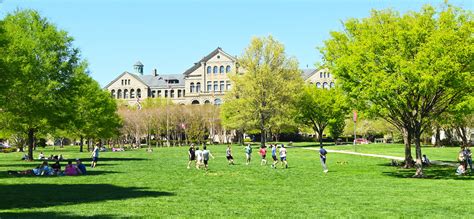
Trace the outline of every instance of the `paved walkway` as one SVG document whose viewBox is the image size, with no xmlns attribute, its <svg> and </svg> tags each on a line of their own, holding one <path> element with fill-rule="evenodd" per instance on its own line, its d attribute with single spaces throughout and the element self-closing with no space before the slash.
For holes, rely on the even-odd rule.
<svg viewBox="0 0 474 219">
<path fill-rule="evenodd" d="M 371 154 L 362 153 L 349 151 L 335 150 L 327 149 L 325 150 L 329 153 L 338 153 L 355 155 L 372 157 L 383 158 L 393 160 L 404 161 L 404 159 L 403 157 L 391 156 L 387 155 Z M 452 166 L 456 166 L 458 165 L 454 163 L 450 163 L 434 160 L 433 161 L 432 159 L 431 164 L 436 165 Z M 302 148 L 305 149 L 310 150 L 319 151 L 319 148 Z"/>
</svg>

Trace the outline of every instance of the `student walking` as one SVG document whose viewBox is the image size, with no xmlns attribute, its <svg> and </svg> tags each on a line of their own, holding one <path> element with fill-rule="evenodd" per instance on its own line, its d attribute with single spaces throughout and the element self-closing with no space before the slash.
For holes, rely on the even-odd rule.
<svg viewBox="0 0 474 219">
<path fill-rule="evenodd" d="M 97 144 L 92 152 L 92 161 L 91 168 L 95 168 L 97 164 L 99 156 L 99 148 Z"/>
<path fill-rule="evenodd" d="M 209 157 L 212 157 L 214 159 L 213 155 L 211 153 L 209 149 L 208 151 L 206 145 L 205 147 L 204 145 L 202 154 L 203 156 L 203 160 L 204 166 L 207 172 L 208 169 L 208 165 Z"/>
<path fill-rule="evenodd" d="M 326 165 L 326 161 L 327 151 L 322 147 L 324 146 L 321 146 L 319 152 L 321 164 L 323 168 L 323 172 L 326 173 L 328 172 L 328 169 Z"/>
<path fill-rule="evenodd" d="M 283 144 L 282 144 L 279 152 L 280 156 L 280 159 L 282 163 L 282 167 L 284 163 L 286 169 L 287 167 L 288 169 L 287 156 L 287 150 Z"/>
<path fill-rule="evenodd" d="M 276 144 L 274 145 L 269 146 L 271 147 L 272 156 L 273 160 L 272 168 L 276 168 L 276 164 L 278 163 L 278 159 L 276 154 L 277 152 L 277 146 Z"/>
<path fill-rule="evenodd" d="M 229 165 L 234 165 L 233 157 L 232 154 L 231 147 L 232 146 L 228 145 L 226 151 L 226 157 L 228 161 Z"/>
<path fill-rule="evenodd" d="M 259 154 L 260 154 L 262 159 L 261 161 L 261 165 L 263 165 L 267 163 L 266 156 L 267 151 L 265 146 L 261 146 L 260 151 L 259 149 Z"/>
<path fill-rule="evenodd" d="M 189 159 L 187 168 L 190 169 L 190 166 L 193 161 L 195 162 L 196 158 L 195 153 L 194 144 L 191 144 L 191 145 L 188 151 L 188 157 Z"/>
<path fill-rule="evenodd" d="M 250 165 L 249 164 L 251 160 L 252 148 L 249 143 L 245 148 L 246 158 L 246 165 Z"/>
</svg>

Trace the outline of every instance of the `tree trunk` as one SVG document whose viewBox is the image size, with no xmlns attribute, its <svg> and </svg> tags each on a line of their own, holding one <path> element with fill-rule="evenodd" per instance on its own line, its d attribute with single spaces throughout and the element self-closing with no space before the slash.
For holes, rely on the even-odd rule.
<svg viewBox="0 0 474 219">
<path fill-rule="evenodd" d="M 414 137 L 416 149 L 416 165 L 415 163 L 416 171 L 414 177 L 423 177 L 423 168 L 422 161 L 421 142 L 421 133 L 418 131 L 417 131 L 413 134 L 415 135 Z"/>
<path fill-rule="evenodd" d="M 436 126 L 435 135 L 435 147 L 439 147 L 441 146 L 440 131 L 441 131 L 439 126 Z"/>
<path fill-rule="evenodd" d="M 467 135 L 467 132 L 466 127 L 457 127 L 456 130 L 457 133 L 460 138 L 461 138 L 462 142 L 462 147 L 466 147 L 469 146 Z"/>
<path fill-rule="evenodd" d="M 413 159 L 411 153 L 411 131 L 406 128 L 403 128 L 402 132 L 404 141 L 405 149 L 405 168 L 412 168 L 413 166 Z"/>
<path fill-rule="evenodd" d="M 31 127 L 28 131 L 28 157 L 29 161 L 33 161 L 33 155 L 34 139 L 34 129 L 32 128 Z"/>
<path fill-rule="evenodd" d="M 79 142 L 80 148 L 80 152 L 83 152 L 83 141 L 84 139 L 82 135 L 80 137 L 80 144 Z"/>
<path fill-rule="evenodd" d="M 320 147 L 324 146 L 323 145 L 323 140 L 322 135 L 323 137 L 323 131 L 321 130 L 317 132 L 318 137 L 317 135 L 317 137 L 320 144 Z"/>
</svg>

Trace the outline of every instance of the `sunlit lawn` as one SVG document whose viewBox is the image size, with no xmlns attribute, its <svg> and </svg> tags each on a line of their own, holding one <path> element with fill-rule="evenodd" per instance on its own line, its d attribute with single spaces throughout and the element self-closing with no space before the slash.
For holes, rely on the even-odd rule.
<svg viewBox="0 0 474 219">
<path fill-rule="evenodd" d="M 346 217 L 354 216 L 359 217 L 472 217 L 474 210 L 473 188 L 474 176 L 455 176 L 453 167 L 433 167 L 426 170 L 427 179 L 415 179 L 410 177 L 415 171 L 388 166 L 389 161 L 384 159 L 332 153 L 328 155 L 329 174 L 323 174 L 316 152 L 299 148 L 288 148 L 289 169 L 272 169 L 268 166 L 261 166 L 255 149 L 252 163 L 248 167 L 244 163 L 244 147 L 233 146 L 236 166 L 229 166 L 225 158 L 225 146 L 208 146 L 216 158 L 210 162 L 210 169 L 207 173 L 203 170 L 187 169 L 187 148 L 155 148 L 151 154 L 144 151 L 108 152 L 101 153 L 101 159 L 96 169 L 89 169 L 89 175 L 74 177 L 14 177 L 6 174 L 6 170 L 21 170 L 34 167 L 40 161 L 26 162 L 20 160 L 21 153 L 0 154 L 0 218 L 13 217 L 23 218 L 28 217 L 59 218 L 66 217 L 181 217 Z M 78 158 L 89 159 L 89 153 L 78 153 L 77 147 L 67 147 L 53 151 L 48 148 L 44 150 L 46 155 L 62 153 L 67 158 Z M 395 147 L 387 147 L 387 151 L 377 148 L 372 150 L 369 145 L 366 152 L 390 154 L 396 152 Z M 438 149 L 440 158 L 451 153 L 451 148 Z M 365 147 L 360 146 L 359 150 L 363 151 Z"/>
</svg>

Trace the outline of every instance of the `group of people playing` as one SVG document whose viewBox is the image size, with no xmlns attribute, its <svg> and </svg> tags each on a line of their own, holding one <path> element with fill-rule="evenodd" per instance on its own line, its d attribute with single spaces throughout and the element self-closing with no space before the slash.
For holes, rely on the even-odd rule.
<svg viewBox="0 0 474 219">
<path fill-rule="evenodd" d="M 203 146 L 203 150 L 201 150 L 192 143 L 188 151 L 188 157 L 189 159 L 187 168 L 190 169 L 193 162 L 194 162 L 197 169 L 203 167 L 208 171 L 208 165 L 210 156 L 214 159 L 214 157 L 205 145 Z M 271 144 L 270 147 L 272 155 L 273 161 L 271 167 L 276 168 L 278 163 L 281 162 L 282 167 L 288 168 L 287 155 L 287 149 L 282 143 L 281 146 Z M 246 156 L 246 165 L 249 165 L 252 159 L 252 152 L 253 150 L 250 144 L 249 144 L 244 148 Z M 266 165 L 267 163 L 266 157 L 267 151 L 266 146 L 261 146 L 259 152 L 261 159 L 260 165 Z M 226 158 L 229 164 L 230 165 L 234 165 L 234 158 L 232 154 L 232 149 L 230 145 L 228 145 L 226 151 Z M 277 148 L 280 148 L 278 153 L 280 158 L 278 160 L 277 153 Z"/>
<path fill-rule="evenodd" d="M 472 173 L 473 168 L 472 167 L 472 153 L 469 147 L 463 147 L 458 154 L 458 157 L 459 165 L 456 171 L 456 174 L 459 175 L 463 175 L 467 174 L 468 170 Z M 469 165 L 469 170 L 468 168 Z"/>
<path fill-rule="evenodd" d="M 86 175 L 87 171 L 85 166 L 80 159 L 76 159 L 76 164 L 73 164 L 71 160 L 70 160 L 66 166 L 65 165 L 64 171 L 62 171 L 60 161 L 56 161 L 55 163 L 50 166 L 47 161 L 43 161 L 42 164 L 39 165 L 35 168 L 22 171 L 8 171 L 8 174 L 13 175 L 18 175 L 41 176 L 65 176 Z"/>
</svg>

